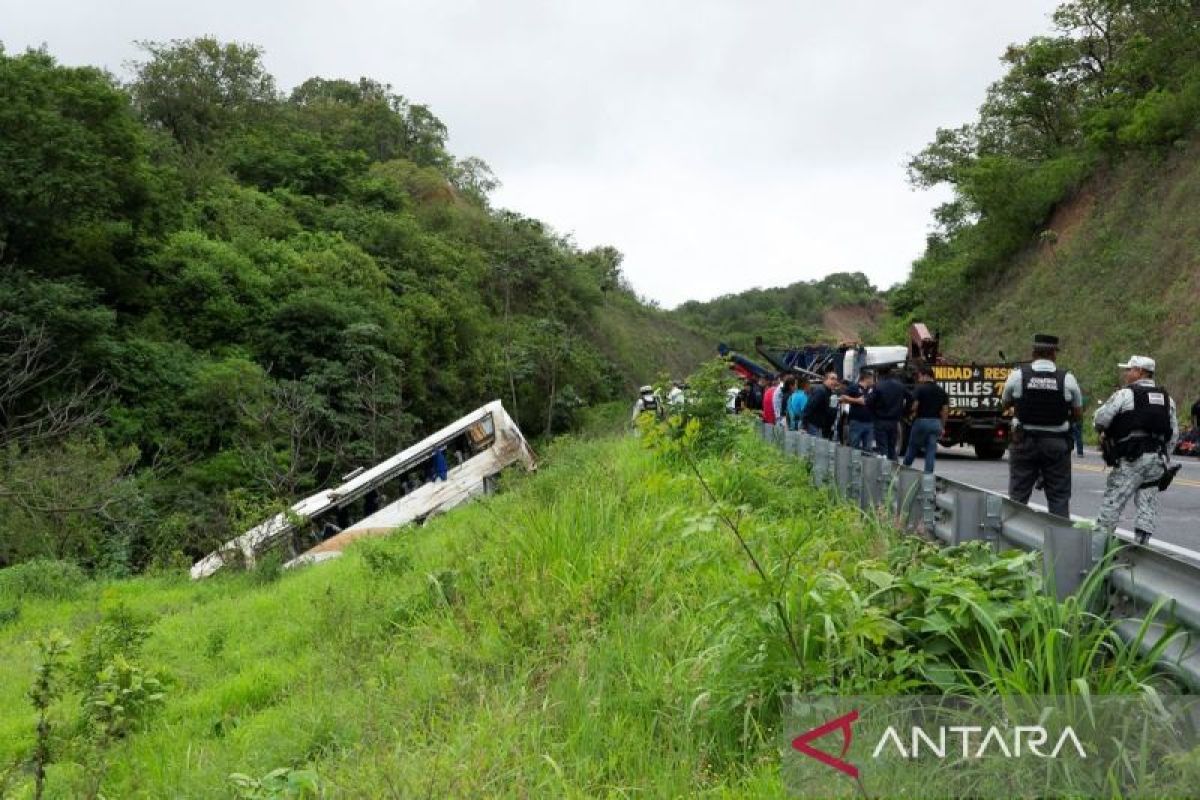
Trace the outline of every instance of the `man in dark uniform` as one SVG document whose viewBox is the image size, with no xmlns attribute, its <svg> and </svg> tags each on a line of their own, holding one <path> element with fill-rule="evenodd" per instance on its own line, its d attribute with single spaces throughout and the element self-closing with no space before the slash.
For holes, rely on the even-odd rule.
<svg viewBox="0 0 1200 800">
<path fill-rule="evenodd" d="M 1055 364 L 1058 347 L 1058 337 L 1039 334 L 1034 337 L 1033 362 L 1011 372 L 1004 387 L 1002 398 L 1005 408 L 1016 407 L 1013 425 L 1013 444 L 1009 452 L 1009 497 L 1017 502 L 1027 503 L 1036 484 L 1041 481 L 1051 514 L 1070 519 L 1069 504 L 1072 488 L 1071 472 L 1072 424 L 1082 416 L 1082 393 L 1074 375 Z"/>
<path fill-rule="evenodd" d="M 904 385 L 895 377 L 890 369 L 883 368 L 879 372 L 879 381 L 868 397 L 868 405 L 871 409 L 874 421 L 874 435 L 877 452 L 893 461 L 898 459 L 897 449 L 900 423 L 912 399 Z"/>
</svg>

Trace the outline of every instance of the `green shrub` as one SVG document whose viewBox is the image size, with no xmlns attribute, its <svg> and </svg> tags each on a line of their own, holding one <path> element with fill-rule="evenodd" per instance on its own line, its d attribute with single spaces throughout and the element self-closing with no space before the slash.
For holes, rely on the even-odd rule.
<svg viewBox="0 0 1200 800">
<path fill-rule="evenodd" d="M 119 603 L 103 612 L 100 622 L 85 633 L 80 642 L 80 656 L 74 670 L 74 681 L 77 688 L 85 695 L 91 693 L 102 679 L 100 674 L 118 657 L 131 661 L 137 661 L 154 620 L 150 614 L 136 611 L 123 603 Z"/>
<path fill-rule="evenodd" d="M 240 800 L 270 800 L 318 798 L 322 796 L 320 781 L 315 770 L 299 770 L 284 768 L 278 768 L 259 778 L 239 773 L 230 774 L 229 779 L 236 792 L 236 797 Z"/>
<path fill-rule="evenodd" d="M 36 559 L 0 570 L 0 598 L 68 600 L 76 598 L 88 580 L 81 568 L 70 562 L 45 559 Z"/>
</svg>

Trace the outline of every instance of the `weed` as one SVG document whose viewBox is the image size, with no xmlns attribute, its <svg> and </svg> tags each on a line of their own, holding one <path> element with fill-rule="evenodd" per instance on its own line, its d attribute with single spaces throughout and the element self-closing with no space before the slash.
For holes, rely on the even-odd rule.
<svg viewBox="0 0 1200 800">
<path fill-rule="evenodd" d="M 41 800 L 44 794 L 46 778 L 46 769 L 53 757 L 51 746 L 51 725 L 49 719 L 49 712 L 52 705 L 62 694 L 62 671 L 65 657 L 70 647 L 70 641 L 57 632 L 53 632 L 37 642 L 39 657 L 34 684 L 29 694 L 32 703 L 38 714 L 35 745 L 32 757 L 32 765 L 35 778 L 34 799 Z"/>
<path fill-rule="evenodd" d="M 267 585 L 275 582 L 282 578 L 284 558 L 282 554 L 276 550 L 271 550 L 255 560 L 254 565 L 249 571 L 256 585 Z"/>
<path fill-rule="evenodd" d="M 36 559 L 0 570 L 0 598 L 27 599 L 69 600 L 78 596 L 80 588 L 86 583 L 86 576 L 78 566 L 69 562 L 44 559 Z"/>
<path fill-rule="evenodd" d="M 406 573 L 412 568 L 412 560 L 408 553 L 398 548 L 394 540 L 386 540 L 372 541 L 368 540 L 359 543 L 356 549 L 368 571 L 375 576 L 384 577 L 396 577 Z"/>
<path fill-rule="evenodd" d="M 209 631 L 205 638 L 204 651 L 205 657 L 211 660 L 218 659 L 224 651 L 228 640 L 228 630 L 224 628 L 215 628 Z"/>
<path fill-rule="evenodd" d="M 74 685 L 85 696 L 90 694 L 96 687 L 102 673 L 118 656 L 131 661 L 138 659 L 154 618 L 147 613 L 136 611 L 122 601 L 118 603 L 103 613 L 101 621 L 85 634 L 80 646 L 81 652 L 73 671 Z"/>
<path fill-rule="evenodd" d="M 320 781 L 316 772 L 312 770 L 296 770 L 285 768 L 278 768 L 259 778 L 239 773 L 230 774 L 229 781 L 235 789 L 237 799 L 242 800 L 281 800 L 285 798 L 318 798 L 322 796 Z"/>
</svg>

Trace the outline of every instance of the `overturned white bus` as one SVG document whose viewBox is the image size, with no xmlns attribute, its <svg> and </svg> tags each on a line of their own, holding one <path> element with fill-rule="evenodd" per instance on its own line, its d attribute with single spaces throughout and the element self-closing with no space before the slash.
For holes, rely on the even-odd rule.
<svg viewBox="0 0 1200 800">
<path fill-rule="evenodd" d="M 363 536 L 386 534 L 406 523 L 419 521 L 488 491 L 493 478 L 506 467 L 519 461 L 528 471 L 537 468 L 534 455 L 522 433 L 498 401 L 493 401 L 371 468 L 348 474 L 340 486 L 313 494 L 230 541 L 195 564 L 190 571 L 193 579 L 205 578 L 228 564 L 251 564 L 264 553 L 277 548 L 289 558 L 285 567 L 335 558 L 350 541 Z"/>
</svg>

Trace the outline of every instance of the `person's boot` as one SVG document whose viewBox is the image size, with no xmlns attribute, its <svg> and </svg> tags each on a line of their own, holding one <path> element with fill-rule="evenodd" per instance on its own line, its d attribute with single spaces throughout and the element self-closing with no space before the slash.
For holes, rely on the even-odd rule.
<svg viewBox="0 0 1200 800">
<path fill-rule="evenodd" d="M 1136 543 L 1140 546 L 1147 545 L 1152 533 L 1139 528 L 1135 530 L 1135 535 Z"/>
</svg>

